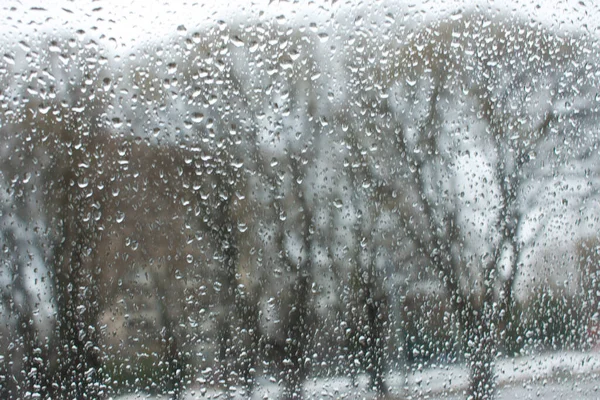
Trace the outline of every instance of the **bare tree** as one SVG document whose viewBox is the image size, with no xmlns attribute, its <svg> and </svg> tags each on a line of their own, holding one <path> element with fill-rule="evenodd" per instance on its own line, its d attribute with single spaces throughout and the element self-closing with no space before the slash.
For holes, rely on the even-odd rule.
<svg viewBox="0 0 600 400">
<path fill-rule="evenodd" d="M 571 61 L 583 56 L 578 47 L 542 30 L 516 31 L 518 27 L 506 30 L 484 16 L 474 15 L 457 24 L 438 24 L 423 31 L 406 48 L 387 51 L 397 53 L 396 63 L 382 72 L 371 67 L 357 68 L 357 88 L 374 75 L 382 77 L 380 92 L 387 94 L 381 99 L 374 98 L 377 93 L 365 93 L 359 103 L 368 110 L 374 123 L 356 127 L 354 135 L 367 144 L 376 140 L 358 134 L 364 132 L 379 133 L 388 140 L 386 147 L 379 149 L 381 158 L 372 157 L 364 168 L 371 184 L 376 186 L 385 198 L 398 200 L 389 203 L 396 213 L 398 223 L 418 255 L 423 258 L 445 287 L 462 328 L 465 353 L 471 372 L 469 395 L 473 398 L 491 398 L 494 392 L 494 360 L 501 332 L 496 321 L 504 321 L 503 330 L 512 322 L 513 286 L 526 249 L 535 243 L 535 236 L 528 242 L 523 241 L 523 227 L 532 211 L 532 188 L 541 188 L 548 177 L 543 170 L 544 163 L 560 171 L 559 162 L 578 164 L 579 154 L 574 154 L 571 161 L 539 155 L 546 154 L 562 140 L 580 140 L 584 134 L 563 123 L 568 120 L 585 130 L 594 126 L 598 117 L 593 109 L 563 110 L 562 104 L 577 97 L 588 98 L 593 95 L 592 82 L 586 82 L 581 68 L 586 61 L 577 62 L 571 73 Z M 526 102 L 517 103 L 532 86 L 550 94 L 550 100 L 532 112 Z M 540 62 L 523 66 L 515 65 L 509 57 L 515 45 Z M 495 210 L 487 216 L 485 233 L 475 225 L 481 219 L 476 214 L 481 207 Z M 472 153 L 485 163 L 481 168 L 464 169 Z M 357 109 L 352 116 L 340 115 L 337 120 L 343 125 L 349 120 L 360 121 L 361 111 Z M 491 38 L 501 44 L 491 49 L 476 43 Z M 472 202 L 479 202 L 473 213 L 467 210 Z M 459 125 L 460 120 L 473 121 L 467 126 Z M 582 174 L 584 169 L 575 169 L 573 175 Z M 461 144 L 460 139 L 471 141 L 468 146 Z M 459 47 L 452 45 L 460 35 Z M 575 193 L 581 199 L 586 192 Z M 464 193 L 470 186 L 472 193 Z"/>
</svg>

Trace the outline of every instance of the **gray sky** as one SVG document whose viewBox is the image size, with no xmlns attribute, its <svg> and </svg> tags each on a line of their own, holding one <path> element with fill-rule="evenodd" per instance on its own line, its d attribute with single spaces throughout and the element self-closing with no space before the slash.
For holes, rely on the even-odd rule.
<svg viewBox="0 0 600 400">
<path fill-rule="evenodd" d="M 0 5 L 0 39 L 9 42 L 57 29 L 71 31 L 81 30 L 107 41 L 116 51 L 126 49 L 146 41 L 177 32 L 178 27 L 184 26 L 188 30 L 194 30 L 221 20 L 228 22 L 262 18 L 270 19 L 280 17 L 279 21 L 325 23 L 348 13 L 366 12 L 373 14 L 393 12 L 397 16 L 412 22 L 418 22 L 476 7 L 489 12 L 511 14 L 541 22 L 556 29 L 585 30 L 596 35 L 600 33 L 600 7 L 589 0 L 540 0 L 536 1 L 518 0 L 496 1 L 442 0 L 374 0 L 370 1 L 348 0 L 306 1 L 251 0 L 194 0 L 178 1 L 156 0 L 55 0 L 51 1 L 31 0 L 1 0 Z"/>
</svg>

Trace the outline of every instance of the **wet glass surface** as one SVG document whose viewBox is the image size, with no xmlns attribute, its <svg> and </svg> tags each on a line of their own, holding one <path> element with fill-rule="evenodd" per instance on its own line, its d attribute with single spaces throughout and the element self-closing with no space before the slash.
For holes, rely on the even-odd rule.
<svg viewBox="0 0 600 400">
<path fill-rule="evenodd" d="M 0 6 L 0 287 L 0 397 L 10 399 L 254 398 L 258 399 L 597 398 L 600 367 L 599 282 L 600 242 L 598 235 L 600 115 L 598 9 L 589 2 L 485 4 L 426 2 L 421 5 L 392 0 L 368 2 L 147 3 L 9 1 Z"/>
</svg>

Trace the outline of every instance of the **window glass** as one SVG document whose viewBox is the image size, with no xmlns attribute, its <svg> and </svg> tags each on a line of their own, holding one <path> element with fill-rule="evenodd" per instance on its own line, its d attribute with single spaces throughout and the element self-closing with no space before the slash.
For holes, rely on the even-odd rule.
<svg viewBox="0 0 600 400">
<path fill-rule="evenodd" d="M 195 398 L 260 399 L 428 399 L 596 398 L 600 368 L 600 297 L 599 176 L 600 80 L 597 6 L 584 1 L 525 3 L 375 1 L 371 2 L 177 2 L 59 1 L 54 3 L 8 0 L 0 8 L 0 395 L 7 399 Z"/>
</svg>

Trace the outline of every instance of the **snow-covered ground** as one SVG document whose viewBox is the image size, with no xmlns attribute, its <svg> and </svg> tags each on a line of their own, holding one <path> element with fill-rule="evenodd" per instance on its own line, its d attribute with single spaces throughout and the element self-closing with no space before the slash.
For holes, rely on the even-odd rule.
<svg viewBox="0 0 600 400">
<path fill-rule="evenodd" d="M 600 399 L 600 352 L 556 352 L 499 360 L 496 365 L 498 389 L 498 399 Z M 462 399 L 468 382 L 468 369 L 463 365 L 440 365 L 435 367 L 419 368 L 391 373 L 387 378 L 391 399 Z M 305 399 L 373 399 L 374 395 L 367 388 L 368 378 L 361 375 L 353 385 L 350 378 L 342 377 L 309 379 L 305 385 Z M 266 378 L 258 380 L 258 384 L 252 395 L 251 399 L 278 399 L 281 389 L 277 383 Z M 225 399 L 225 392 L 214 388 L 196 388 L 186 393 L 183 399 Z M 157 399 L 161 397 L 139 393 L 119 397 L 115 400 L 128 400 L 148 398 Z M 234 399 L 249 399 L 248 394 L 240 389 L 232 393 Z"/>
<path fill-rule="evenodd" d="M 544 399 L 600 399 L 600 394 L 597 390 L 600 385 L 600 352 L 557 352 L 555 353 L 546 353 L 523 357 L 502 359 L 497 362 L 496 367 L 498 390 L 498 399 L 525 399 L 529 398 Z M 405 378 L 404 392 L 397 393 L 397 398 L 434 399 L 463 399 L 465 391 L 468 385 L 468 371 L 464 366 L 453 365 L 424 369 L 420 371 L 409 372 Z M 399 387 L 394 380 L 400 378 L 399 383 L 403 381 L 401 377 L 391 376 L 390 381 L 390 386 Z"/>
</svg>

